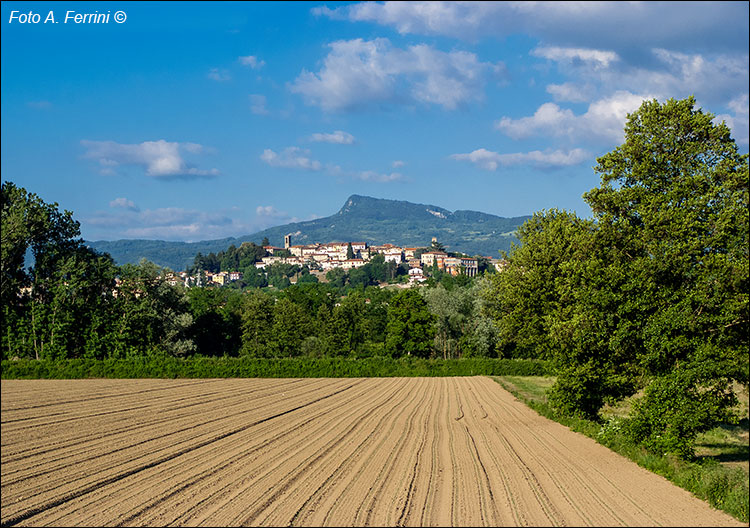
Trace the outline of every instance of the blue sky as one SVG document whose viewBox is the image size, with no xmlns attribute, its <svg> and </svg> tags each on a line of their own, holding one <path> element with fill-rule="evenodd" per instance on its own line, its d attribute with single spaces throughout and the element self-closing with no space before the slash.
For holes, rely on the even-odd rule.
<svg viewBox="0 0 750 528">
<path fill-rule="evenodd" d="M 580 195 L 600 183 L 592 169 L 597 157 L 620 145 L 625 117 L 645 99 L 696 97 L 698 105 L 727 123 L 742 152 L 748 152 L 748 2 L 398 2 L 392 3 L 248 2 L 2 2 L 1 177 L 73 212 L 87 240 L 138 238 L 193 241 L 244 235 L 275 225 L 332 215 L 354 194 L 432 204 L 451 210 L 468 209 L 512 217 L 554 207 L 591 215 Z M 67 12 L 109 14 L 106 24 L 65 22 Z M 122 24 L 114 20 L 117 10 L 126 14 Z"/>
</svg>

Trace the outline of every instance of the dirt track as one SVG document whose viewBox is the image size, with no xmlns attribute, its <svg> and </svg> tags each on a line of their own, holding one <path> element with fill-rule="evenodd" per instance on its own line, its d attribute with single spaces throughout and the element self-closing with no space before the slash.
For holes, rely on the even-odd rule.
<svg viewBox="0 0 750 528">
<path fill-rule="evenodd" d="M 746 526 L 679 488 L 567 428 L 538 416 L 488 377 L 463 378 L 144 380 L 2 380 L 2 453 L 1 458 L 2 524 L 85 526 L 124 525 L 205 525 L 214 526 L 265 525 L 357 526 L 438 525 Z"/>
</svg>

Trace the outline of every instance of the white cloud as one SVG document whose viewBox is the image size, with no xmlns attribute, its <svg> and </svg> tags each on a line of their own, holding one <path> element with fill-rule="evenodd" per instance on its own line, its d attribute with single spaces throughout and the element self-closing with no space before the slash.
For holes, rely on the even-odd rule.
<svg viewBox="0 0 750 528">
<path fill-rule="evenodd" d="M 332 133 L 315 133 L 310 136 L 311 141 L 332 143 L 337 144 L 353 144 L 355 140 L 354 136 L 344 131 L 337 130 Z"/>
<path fill-rule="evenodd" d="M 724 107 L 728 102 L 745 93 L 750 80 L 748 73 L 748 3 L 743 2 L 434 2 L 411 1 L 407 2 L 363 2 L 339 7 L 314 9 L 314 14 L 355 22 L 370 22 L 390 27 L 403 34 L 440 35 L 475 42 L 482 38 L 501 40 L 516 34 L 524 34 L 541 43 L 530 54 L 554 61 L 562 74 L 569 77 L 569 81 L 546 87 L 555 102 L 586 102 L 611 96 L 616 92 L 648 93 L 661 100 L 694 96 L 711 108 Z"/>
<path fill-rule="evenodd" d="M 290 87 L 292 91 L 303 95 L 308 103 L 318 105 L 326 111 L 343 111 L 381 104 L 411 104 L 415 102 L 438 105 L 448 109 L 453 109 L 468 102 L 482 99 L 485 79 L 490 75 L 500 75 L 504 70 L 502 65 L 480 62 L 475 54 L 462 51 L 442 52 L 424 44 L 416 45 L 403 49 L 393 47 L 388 39 L 380 38 L 369 41 L 360 39 L 332 42 L 329 46 L 331 50 L 325 59 L 322 68 L 317 74 L 303 70 Z"/>
<path fill-rule="evenodd" d="M 638 82 L 651 91 L 657 92 L 662 98 L 695 95 L 698 99 L 716 102 L 733 99 L 739 93 L 747 93 L 749 73 L 747 52 L 742 56 L 688 54 L 658 48 L 651 51 L 659 62 L 658 69 L 654 72 L 647 70 L 638 70 L 637 76 L 631 74 L 630 80 L 623 75 L 623 81 L 633 83 Z"/>
<path fill-rule="evenodd" d="M 256 216 L 277 218 L 280 217 L 288 217 L 287 213 L 279 211 L 271 205 L 265 206 L 256 206 Z"/>
<path fill-rule="evenodd" d="M 394 162 L 393 160 L 392 167 L 395 168 L 399 168 L 404 166 L 405 164 L 405 162 L 401 160 L 395 160 Z"/>
<path fill-rule="evenodd" d="M 230 80 L 231 76 L 227 70 L 216 68 L 211 68 L 206 76 L 210 79 L 220 82 L 224 82 Z"/>
<path fill-rule="evenodd" d="M 547 85 L 546 90 L 553 98 L 556 102 L 564 102 L 583 103 L 591 100 L 595 92 L 595 88 L 592 86 L 587 84 L 579 85 L 569 82 L 567 83 Z"/>
<path fill-rule="evenodd" d="M 121 197 L 109 202 L 109 206 L 112 208 L 120 208 L 132 211 L 139 211 L 139 209 L 134 202 L 124 197 Z"/>
<path fill-rule="evenodd" d="M 248 56 L 240 56 L 238 60 L 241 64 L 249 67 L 252 69 L 258 69 L 265 65 L 265 61 L 258 59 L 256 56 L 250 55 Z"/>
<path fill-rule="evenodd" d="M 404 175 L 396 172 L 386 173 L 379 173 L 375 171 L 361 171 L 353 174 L 353 178 L 363 181 L 382 183 L 387 183 L 402 180 Z"/>
<path fill-rule="evenodd" d="M 468 161 L 483 169 L 493 171 L 500 167 L 520 165 L 527 165 L 539 168 L 551 168 L 577 165 L 592 157 L 589 152 L 578 148 L 566 152 L 559 150 L 533 151 L 525 153 L 519 153 L 501 154 L 481 148 L 466 154 L 454 154 L 449 157 L 458 161 Z"/>
<path fill-rule="evenodd" d="M 619 91 L 609 97 L 592 102 L 584 115 L 575 115 L 571 110 L 562 108 L 554 103 L 543 103 L 532 116 L 515 119 L 504 117 L 495 123 L 496 128 L 506 135 L 514 139 L 521 139 L 537 136 L 547 136 L 562 137 L 574 140 L 586 139 L 601 141 L 607 143 L 622 141 L 627 114 L 637 110 L 644 100 L 653 98 L 651 96 L 633 94 L 629 92 Z"/>
<path fill-rule="evenodd" d="M 208 212 L 176 207 L 165 207 L 151 210 L 126 209 L 117 213 L 98 212 L 86 219 L 85 224 L 91 230 L 97 231 L 97 236 L 107 239 L 132 238 L 193 241 L 247 234 L 257 230 L 254 225 L 234 219 L 222 212 Z"/>
<path fill-rule="evenodd" d="M 738 144 L 747 147 L 749 143 L 750 129 L 749 106 L 749 95 L 746 93 L 730 101 L 727 106 L 734 112 L 734 115 L 726 114 L 721 114 L 716 116 L 715 122 L 725 121 L 732 132 L 732 136 Z"/>
<path fill-rule="evenodd" d="M 258 115 L 266 115 L 270 113 L 266 107 L 267 102 L 265 95 L 255 94 L 249 94 L 250 104 L 250 108 L 252 113 Z"/>
<path fill-rule="evenodd" d="M 146 175 L 160 179 L 186 179 L 217 176 L 220 172 L 216 169 L 202 170 L 191 166 L 182 158 L 181 150 L 193 154 L 202 152 L 203 146 L 193 143 L 168 142 L 164 140 L 148 141 L 137 144 L 122 144 L 111 141 L 98 141 L 82 140 L 81 145 L 87 150 L 83 157 L 98 160 L 104 174 L 114 174 L 114 167 L 125 165 L 139 166 L 145 169 Z"/>
<path fill-rule="evenodd" d="M 301 149 L 298 147 L 288 147 L 279 153 L 269 149 L 265 149 L 261 155 L 260 159 L 273 167 L 300 169 L 306 170 L 317 171 L 322 169 L 322 165 L 319 161 L 311 159 L 309 150 Z"/>
<path fill-rule="evenodd" d="M 538 47 L 530 52 L 531 55 L 544 58 L 558 62 L 565 62 L 569 63 L 580 62 L 593 64 L 594 68 L 607 68 L 610 64 L 619 60 L 618 55 L 612 51 L 591 49 L 579 48 L 566 48 L 553 46 L 551 47 Z"/>
<path fill-rule="evenodd" d="M 403 34 L 439 35 L 474 41 L 481 37 L 504 38 L 513 34 L 528 34 L 540 41 L 550 43 L 565 43 L 569 47 L 586 48 L 604 46 L 608 49 L 631 47 L 636 34 L 639 41 L 662 47 L 673 48 L 686 42 L 716 49 L 747 46 L 747 4 L 743 2 L 691 2 L 685 3 L 657 2 L 481 2 L 388 1 L 384 2 L 363 2 L 336 8 L 314 8 L 314 14 L 341 20 L 372 22 L 394 28 Z"/>
</svg>

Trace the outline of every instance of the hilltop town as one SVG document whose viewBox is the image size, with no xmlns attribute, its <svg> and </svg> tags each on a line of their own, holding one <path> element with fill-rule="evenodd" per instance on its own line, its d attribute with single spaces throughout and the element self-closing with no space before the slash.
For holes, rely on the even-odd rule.
<svg viewBox="0 0 750 528">
<path fill-rule="evenodd" d="M 388 243 L 380 245 L 371 245 L 366 242 L 332 242 L 300 245 L 292 243 L 292 235 L 285 235 L 283 247 L 268 245 L 261 246 L 266 255 L 254 264 L 256 269 L 263 270 L 272 265 L 282 264 L 307 268 L 310 273 L 324 280 L 326 273 L 337 268 L 346 271 L 365 266 L 377 255 L 382 255 L 384 262 L 408 268 L 408 285 L 425 282 L 430 269 L 436 269 L 454 276 L 462 274 L 474 278 L 479 272 L 479 258 L 444 251 L 434 236 L 430 247 L 404 247 Z M 199 274 L 186 271 L 170 274 L 167 278 L 173 285 L 183 281 L 185 286 L 205 286 L 209 284 L 224 286 L 243 279 L 243 272 L 236 270 L 224 270 L 217 272 L 202 270 Z M 489 257 L 478 257 L 485 260 L 498 271 L 502 270 L 506 261 Z"/>
</svg>

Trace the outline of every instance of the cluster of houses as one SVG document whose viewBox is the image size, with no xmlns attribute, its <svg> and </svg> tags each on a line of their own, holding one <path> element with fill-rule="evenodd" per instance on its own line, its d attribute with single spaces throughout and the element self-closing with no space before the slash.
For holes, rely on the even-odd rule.
<svg viewBox="0 0 750 528">
<path fill-rule="evenodd" d="M 364 266 L 376 255 L 383 255 L 385 262 L 393 262 L 397 265 L 408 262 L 409 270 L 409 283 L 420 283 L 426 281 L 425 269 L 437 268 L 454 276 L 463 274 L 473 278 L 478 272 L 478 262 L 476 258 L 462 257 L 454 257 L 443 251 L 433 250 L 426 251 L 422 248 L 397 246 L 392 244 L 370 245 L 365 242 L 335 242 L 318 244 L 298 245 L 291 245 L 291 235 L 286 235 L 284 248 L 268 245 L 263 247 L 268 256 L 256 263 L 256 267 L 261 269 L 273 264 L 280 263 L 301 266 L 307 265 L 310 269 L 324 273 L 336 268 L 348 270 Z M 242 278 L 242 273 L 238 271 L 223 271 L 218 273 L 205 272 L 204 277 L 207 282 L 212 282 L 222 286 Z M 200 277 L 191 276 L 184 272 L 169 275 L 168 282 L 176 284 L 181 281 L 185 286 L 202 286 Z M 486 257 L 498 271 L 502 270 L 505 261 Z"/>
</svg>

